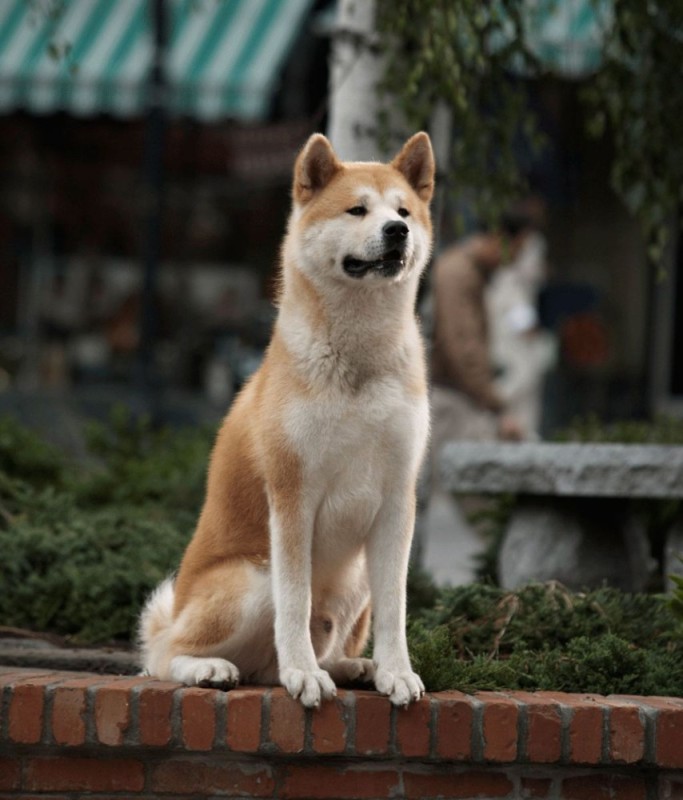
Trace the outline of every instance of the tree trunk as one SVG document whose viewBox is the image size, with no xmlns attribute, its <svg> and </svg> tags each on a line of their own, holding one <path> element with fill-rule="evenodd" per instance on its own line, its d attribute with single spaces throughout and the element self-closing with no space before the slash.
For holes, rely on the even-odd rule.
<svg viewBox="0 0 683 800">
<path fill-rule="evenodd" d="M 375 0 L 340 0 L 333 38 L 328 135 L 337 154 L 344 160 L 355 160 L 368 161 L 384 159 L 390 154 L 382 149 L 379 142 L 379 113 L 382 108 L 386 111 L 389 105 L 378 93 L 377 86 L 383 72 L 383 59 L 379 52 L 378 39 L 375 27 Z"/>
</svg>

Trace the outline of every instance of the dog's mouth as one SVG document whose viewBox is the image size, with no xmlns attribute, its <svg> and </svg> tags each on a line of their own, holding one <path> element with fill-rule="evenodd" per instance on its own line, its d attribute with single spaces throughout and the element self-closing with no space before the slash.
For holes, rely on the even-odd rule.
<svg viewBox="0 0 683 800">
<path fill-rule="evenodd" d="M 355 258 L 349 255 L 344 258 L 343 263 L 343 269 L 350 276 L 356 278 L 361 278 L 370 272 L 387 277 L 394 277 L 405 265 L 404 253 L 396 248 L 385 253 L 378 259 L 367 261 Z"/>
</svg>

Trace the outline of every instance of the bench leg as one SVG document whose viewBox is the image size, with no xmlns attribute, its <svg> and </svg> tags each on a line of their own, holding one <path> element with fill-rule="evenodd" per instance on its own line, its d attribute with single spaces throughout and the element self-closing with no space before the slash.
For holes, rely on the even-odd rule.
<svg viewBox="0 0 683 800">
<path fill-rule="evenodd" d="M 670 576 L 675 575 L 683 577 L 683 517 L 679 517 L 669 530 L 667 534 L 664 550 L 664 561 L 663 568 L 666 590 L 670 592 L 673 588 L 674 584 Z"/>
<path fill-rule="evenodd" d="M 588 498 L 579 499 L 520 497 L 508 524 L 498 558 L 498 575 L 501 586 L 512 590 L 530 582 L 559 581 L 574 591 L 607 584 L 629 591 L 642 591 L 655 567 L 649 553 L 649 543 L 643 526 L 624 507 L 623 501 Z"/>
</svg>

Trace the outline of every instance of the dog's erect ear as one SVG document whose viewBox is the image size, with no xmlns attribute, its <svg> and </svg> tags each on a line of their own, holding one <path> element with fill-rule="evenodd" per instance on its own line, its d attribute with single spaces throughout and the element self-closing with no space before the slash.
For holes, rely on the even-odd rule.
<svg viewBox="0 0 683 800">
<path fill-rule="evenodd" d="M 309 201 L 314 195 L 325 187 L 336 173 L 343 168 L 334 151 L 328 139 L 323 134 L 313 134 L 308 140 L 296 161 L 294 171 L 294 180 L 292 192 L 295 202 L 303 204 Z"/>
<path fill-rule="evenodd" d="M 419 132 L 411 137 L 405 144 L 400 152 L 390 164 L 401 173 L 422 200 L 430 202 L 434 189 L 435 162 L 430 139 L 427 133 Z"/>
</svg>

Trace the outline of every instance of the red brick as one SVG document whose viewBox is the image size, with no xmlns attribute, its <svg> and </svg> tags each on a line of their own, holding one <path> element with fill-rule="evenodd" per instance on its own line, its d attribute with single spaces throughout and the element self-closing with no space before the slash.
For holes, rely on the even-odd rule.
<svg viewBox="0 0 683 800">
<path fill-rule="evenodd" d="M 44 684 L 52 681 L 51 677 L 43 676 L 31 679 L 14 687 L 12 691 L 8 717 L 8 730 L 10 739 L 17 743 L 34 744 L 41 740 L 43 727 L 43 716 L 45 701 L 45 691 Z"/>
<path fill-rule="evenodd" d="M 683 768 L 683 709 L 670 707 L 658 710 L 656 734 L 656 761 L 659 766 L 678 769 Z"/>
<path fill-rule="evenodd" d="M 528 759 L 533 763 L 557 763 L 561 757 L 561 746 L 562 724 L 559 707 L 553 700 L 541 694 L 529 693 L 515 693 L 515 697 L 526 705 L 527 711 L 527 736 L 526 749 Z"/>
<path fill-rule="evenodd" d="M 430 740 L 431 706 L 429 697 L 425 696 L 420 700 L 411 704 L 406 708 L 398 708 L 396 712 L 396 742 L 398 750 L 403 756 L 410 757 L 428 756 L 430 751 Z"/>
<path fill-rule="evenodd" d="M 427 772 L 404 772 L 404 797 L 419 800 L 427 800 L 427 798 L 468 798 L 481 797 L 492 798 L 507 797 L 512 791 L 514 787 L 509 778 L 503 774 L 491 772 L 478 771 L 466 772 L 440 771 L 434 769 Z"/>
<path fill-rule="evenodd" d="M 588 775 L 568 778 L 562 782 L 561 793 L 563 800 L 642 800 L 646 800 L 647 791 L 644 779 L 636 776 L 626 777 L 607 775 Z"/>
<path fill-rule="evenodd" d="M 477 694 L 477 698 L 484 702 L 483 716 L 484 758 L 489 761 L 508 762 L 516 760 L 518 749 L 518 732 L 517 727 L 519 714 L 517 705 L 513 700 L 495 693 L 482 692 Z"/>
<path fill-rule="evenodd" d="M 15 790 L 19 788 L 21 774 L 19 759 L 5 758 L 0 757 L 0 790 Z"/>
<path fill-rule="evenodd" d="M 156 682 L 150 685 L 146 685 L 141 689 L 138 700 L 138 714 L 140 743 L 147 746 L 164 746 L 170 744 L 172 737 L 172 714 L 174 693 L 179 688 L 178 684 L 167 682 Z"/>
<path fill-rule="evenodd" d="M 184 743 L 188 750 L 210 750 L 214 743 L 216 732 L 216 717 L 215 704 L 216 690 L 199 688 L 182 689 L 181 701 L 182 733 Z"/>
<path fill-rule="evenodd" d="M 645 746 L 645 734 L 644 725 L 638 708 L 631 704 L 618 704 L 614 701 L 610 701 L 609 744 L 609 755 L 612 761 L 631 764 L 639 762 L 644 758 Z"/>
<path fill-rule="evenodd" d="M 604 712 L 602 707 L 595 705 L 585 705 L 573 708 L 569 729 L 569 762 L 577 764 L 596 764 L 601 761 L 602 755 L 603 722 Z"/>
<path fill-rule="evenodd" d="M 67 682 L 57 687 L 54 691 L 52 711 L 52 731 L 56 744 L 63 745 L 77 746 L 84 743 L 86 731 L 85 717 L 86 705 L 86 690 L 91 686 L 104 682 L 104 677 L 97 678 L 86 678 Z"/>
<path fill-rule="evenodd" d="M 282 753 L 297 753 L 303 751 L 304 747 L 305 723 L 305 711 L 300 701 L 294 699 L 281 688 L 274 688 L 270 700 L 270 722 L 268 738 Z"/>
<path fill-rule="evenodd" d="M 226 740 L 229 747 L 233 750 L 239 752 L 256 752 L 260 744 L 263 690 L 244 690 L 238 689 L 230 691 L 227 695 L 227 727 Z"/>
<path fill-rule="evenodd" d="M 388 699 L 373 692 L 365 691 L 357 691 L 355 715 L 356 719 L 355 734 L 355 750 L 358 755 L 373 755 L 386 754 L 389 747 L 391 728 L 391 704 Z"/>
<path fill-rule="evenodd" d="M 309 766 L 292 766 L 285 769 L 279 798 L 309 798 L 309 800 L 341 800 L 398 796 L 400 778 L 396 772 L 388 770 L 347 769 L 313 764 Z"/>
<path fill-rule="evenodd" d="M 94 712 L 97 737 L 100 742 L 107 745 L 116 746 L 123 744 L 125 734 L 131 723 L 131 689 L 135 686 L 140 684 L 141 679 L 130 679 L 104 686 L 98 688 L 95 698 Z"/>
<path fill-rule="evenodd" d="M 442 692 L 438 696 L 438 712 L 436 738 L 436 752 L 439 757 L 452 760 L 466 761 L 471 758 L 471 751 L 473 708 L 470 698 L 460 692 Z"/>
<path fill-rule="evenodd" d="M 25 772 L 25 788 L 31 791 L 117 791 L 140 792 L 144 785 L 144 766 L 140 761 L 116 759 L 101 760 L 93 758 L 74 758 L 66 756 L 29 759 Z"/>
<path fill-rule="evenodd" d="M 177 760 L 173 760 L 156 765 L 151 772 L 151 791 L 156 792 L 169 792 L 179 795 L 196 795 L 223 794 L 253 797 L 270 797 L 274 791 L 274 783 L 270 768 L 264 765 L 255 766 L 251 763 L 242 768 L 236 763 L 206 763 Z"/>
<path fill-rule="evenodd" d="M 562 783 L 562 791 L 561 795 L 564 800 L 599 800 L 611 798 L 611 789 L 609 777 L 600 775 L 587 775 L 575 777 L 565 779 Z"/>
<path fill-rule="evenodd" d="M 311 726 L 313 751 L 320 754 L 343 753 L 346 747 L 347 735 L 347 712 L 343 702 L 345 693 L 341 693 L 339 697 L 323 702 L 320 707 L 312 713 Z"/>
<path fill-rule="evenodd" d="M 521 796 L 522 800 L 530 800 L 533 798 L 548 798 L 552 787 L 552 780 L 548 778 L 534 778 L 522 777 L 520 781 Z"/>
</svg>

